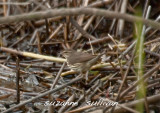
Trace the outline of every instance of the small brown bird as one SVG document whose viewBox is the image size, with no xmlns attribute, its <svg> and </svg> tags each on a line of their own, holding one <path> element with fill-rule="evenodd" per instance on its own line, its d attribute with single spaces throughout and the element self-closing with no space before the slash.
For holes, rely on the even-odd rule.
<svg viewBox="0 0 160 113">
<path fill-rule="evenodd" d="M 62 54 L 67 60 L 67 63 L 70 68 L 75 71 L 81 74 L 84 72 L 85 72 L 89 71 L 90 67 L 94 65 L 97 61 L 103 54 L 97 55 L 92 55 L 87 53 L 79 52 L 76 51 L 72 49 L 67 49 L 63 51 Z"/>
</svg>

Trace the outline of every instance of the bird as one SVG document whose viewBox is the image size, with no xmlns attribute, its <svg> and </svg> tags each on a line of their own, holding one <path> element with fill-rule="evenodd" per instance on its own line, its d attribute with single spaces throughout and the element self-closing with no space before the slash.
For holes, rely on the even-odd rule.
<svg viewBox="0 0 160 113">
<path fill-rule="evenodd" d="M 67 49 L 65 50 L 61 53 L 67 60 L 67 64 L 70 69 L 76 71 L 78 73 L 83 74 L 85 72 L 89 71 L 89 70 L 91 67 L 92 66 L 100 59 L 103 54 L 98 55 L 94 55 L 87 53 L 82 52 L 78 52 L 75 50 L 71 49 Z"/>
</svg>

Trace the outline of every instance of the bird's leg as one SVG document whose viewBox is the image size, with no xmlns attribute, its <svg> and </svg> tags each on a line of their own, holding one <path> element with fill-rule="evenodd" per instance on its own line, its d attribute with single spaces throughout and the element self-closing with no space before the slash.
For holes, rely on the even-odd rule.
<svg viewBox="0 0 160 113">
<path fill-rule="evenodd" d="M 85 84 L 87 85 L 88 78 L 89 72 L 88 70 L 85 75 L 85 81 L 86 79 Z"/>
</svg>

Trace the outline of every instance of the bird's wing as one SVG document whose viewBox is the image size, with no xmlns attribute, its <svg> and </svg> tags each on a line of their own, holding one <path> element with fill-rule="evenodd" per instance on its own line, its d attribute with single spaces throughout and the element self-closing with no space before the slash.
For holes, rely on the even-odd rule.
<svg viewBox="0 0 160 113">
<path fill-rule="evenodd" d="M 71 59 L 71 57 L 69 57 L 70 63 L 71 64 L 78 63 L 82 63 L 90 60 L 94 58 L 96 56 L 94 55 L 83 53 L 79 53 L 73 56 L 75 56 L 75 57 Z"/>
</svg>

